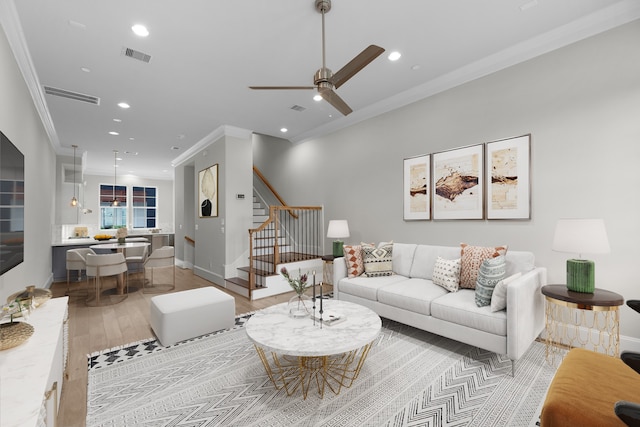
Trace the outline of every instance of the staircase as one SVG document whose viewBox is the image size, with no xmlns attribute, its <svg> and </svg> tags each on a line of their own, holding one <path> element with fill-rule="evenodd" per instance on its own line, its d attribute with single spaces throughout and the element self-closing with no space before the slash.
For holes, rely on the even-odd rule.
<svg viewBox="0 0 640 427">
<path fill-rule="evenodd" d="M 290 241 L 290 234 L 286 230 L 287 225 L 281 221 L 271 221 L 267 209 L 254 194 L 253 203 L 253 230 L 261 228 L 260 232 L 252 234 L 252 252 L 249 263 L 253 263 L 253 276 L 254 286 L 251 290 L 250 279 L 251 270 L 250 266 L 244 266 L 237 269 L 237 277 L 225 279 L 227 289 L 253 300 L 290 291 L 292 291 L 288 284 L 278 272 L 282 265 L 286 264 L 288 269 L 295 272 L 299 269 L 306 271 L 317 270 L 322 272 L 322 264 L 320 256 L 316 254 L 301 253 L 294 250 Z"/>
</svg>

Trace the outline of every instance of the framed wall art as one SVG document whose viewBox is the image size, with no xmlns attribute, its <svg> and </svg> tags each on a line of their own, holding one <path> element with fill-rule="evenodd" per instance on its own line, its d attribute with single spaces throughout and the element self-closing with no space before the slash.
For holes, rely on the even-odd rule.
<svg viewBox="0 0 640 427">
<path fill-rule="evenodd" d="M 487 219 L 530 219 L 530 146 L 531 134 L 513 138 L 486 143 L 487 163 L 486 173 L 487 185 Z"/>
<path fill-rule="evenodd" d="M 210 217 L 218 217 L 218 164 L 213 165 L 200 171 L 198 175 L 198 195 L 199 205 L 197 208 L 199 213 L 199 217 L 203 218 Z"/>
<path fill-rule="evenodd" d="M 484 145 L 475 145 L 432 154 L 432 181 L 434 189 L 432 193 L 432 201 L 433 219 L 483 219 L 484 211 L 483 195 L 484 181 L 483 161 Z"/>
<path fill-rule="evenodd" d="M 431 155 L 422 155 L 420 156 L 404 159 L 403 170 L 403 198 L 404 220 L 429 220 L 431 216 L 431 212 L 430 193 L 431 189 L 430 182 L 430 165 Z"/>
</svg>

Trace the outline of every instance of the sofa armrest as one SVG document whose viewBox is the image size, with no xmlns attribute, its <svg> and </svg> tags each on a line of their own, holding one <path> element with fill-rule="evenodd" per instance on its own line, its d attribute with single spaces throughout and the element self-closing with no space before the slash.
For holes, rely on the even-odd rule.
<svg viewBox="0 0 640 427">
<path fill-rule="evenodd" d="M 540 334 L 544 327 L 544 298 L 541 292 L 541 287 L 547 284 L 547 270 L 543 267 L 537 267 L 510 283 L 507 289 L 507 355 L 512 360 L 516 360 L 521 357 Z"/>
<path fill-rule="evenodd" d="M 333 275 L 332 279 L 334 299 L 339 299 L 339 287 L 338 285 L 340 280 L 347 277 L 347 270 L 345 261 L 343 257 L 336 257 L 333 261 Z"/>
</svg>

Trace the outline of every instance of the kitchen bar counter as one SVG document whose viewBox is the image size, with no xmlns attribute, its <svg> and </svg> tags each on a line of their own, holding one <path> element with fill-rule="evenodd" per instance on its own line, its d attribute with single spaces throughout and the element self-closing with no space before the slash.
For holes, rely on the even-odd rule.
<svg viewBox="0 0 640 427">
<path fill-rule="evenodd" d="M 67 281 L 66 258 L 66 252 L 71 249 L 86 248 L 97 244 L 108 243 L 117 243 L 117 238 L 99 241 L 92 238 L 72 238 L 52 243 L 52 264 L 53 282 Z M 173 245 L 173 234 L 161 233 L 150 233 L 142 235 L 131 235 L 125 238 L 125 242 L 147 242 L 151 243 L 150 253 L 158 247 L 165 245 Z M 78 281 L 78 276 L 77 271 L 70 271 L 70 281 Z"/>
</svg>

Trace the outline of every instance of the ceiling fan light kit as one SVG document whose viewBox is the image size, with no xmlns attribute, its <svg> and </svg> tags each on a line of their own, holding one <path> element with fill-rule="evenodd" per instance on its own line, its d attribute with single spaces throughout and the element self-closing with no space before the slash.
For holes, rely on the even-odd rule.
<svg viewBox="0 0 640 427">
<path fill-rule="evenodd" d="M 324 18 L 326 13 L 331 10 L 331 0 L 314 0 L 316 10 L 322 14 L 322 68 L 318 69 L 314 75 L 314 86 L 250 86 L 251 89 L 258 90 L 300 90 L 317 89 L 320 96 L 345 116 L 349 114 L 353 111 L 337 94 L 334 90 L 340 87 L 386 50 L 376 45 L 370 45 L 343 67 L 334 74 L 330 69 L 326 67 L 325 46 L 325 25 Z"/>
</svg>

